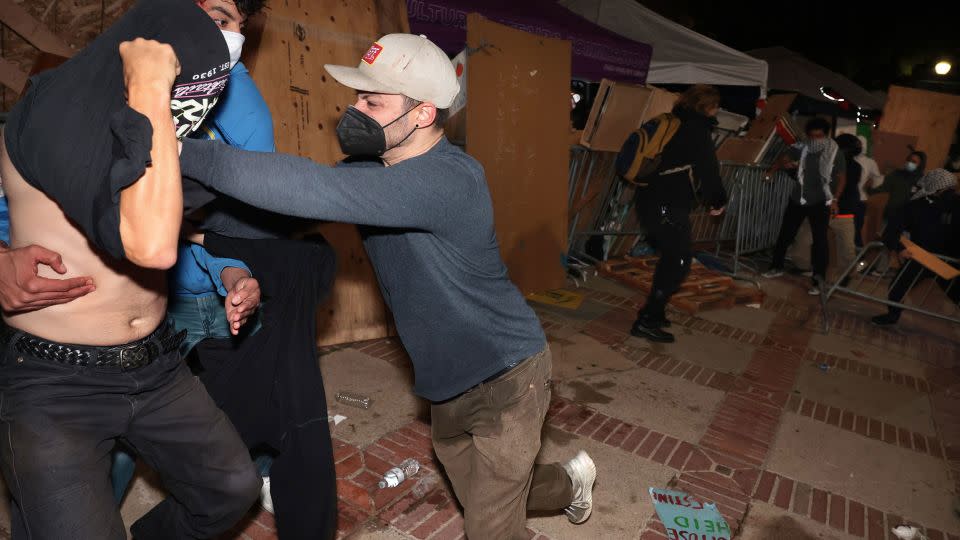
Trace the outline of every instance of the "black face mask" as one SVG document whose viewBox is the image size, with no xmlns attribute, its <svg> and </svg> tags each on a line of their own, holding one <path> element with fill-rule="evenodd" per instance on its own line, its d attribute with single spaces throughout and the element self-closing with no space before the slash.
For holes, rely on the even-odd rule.
<svg viewBox="0 0 960 540">
<path fill-rule="evenodd" d="M 342 152 L 349 156 L 377 157 L 408 139 L 419 126 L 415 126 L 408 135 L 396 144 L 387 149 L 385 129 L 407 115 L 414 108 L 410 109 L 383 127 L 374 119 L 350 105 L 345 112 L 337 126 L 336 130 Z"/>
</svg>

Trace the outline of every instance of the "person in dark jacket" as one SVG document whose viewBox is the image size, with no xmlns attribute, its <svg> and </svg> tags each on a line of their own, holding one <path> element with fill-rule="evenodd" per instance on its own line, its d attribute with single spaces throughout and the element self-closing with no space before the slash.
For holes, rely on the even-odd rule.
<svg viewBox="0 0 960 540">
<path fill-rule="evenodd" d="M 674 336 L 662 329 L 670 325 L 665 316 L 665 308 L 671 296 L 677 291 L 689 272 L 692 256 L 691 229 L 689 215 L 699 198 L 712 209 L 711 214 L 716 216 L 723 212 L 727 197 L 722 181 L 711 132 L 716 123 L 715 117 L 719 111 L 720 96 L 715 88 L 704 85 L 696 85 L 687 90 L 680 98 L 673 111 L 680 121 L 680 127 L 664 149 L 661 163 L 656 173 L 642 180 L 647 185 L 637 189 L 636 204 L 638 213 L 652 243 L 660 253 L 660 259 L 655 270 L 652 289 L 631 330 L 632 335 L 658 342 L 674 342 Z"/>
<path fill-rule="evenodd" d="M 888 226 L 888 231 L 899 239 L 901 232 L 909 232 L 911 242 L 930 252 L 940 254 L 949 253 L 955 240 L 950 234 L 956 230 L 952 227 L 960 217 L 960 196 L 957 192 L 957 179 L 956 175 L 944 169 L 934 169 L 921 178 L 918 190 L 902 209 L 902 225 L 893 230 Z M 889 301 L 900 302 L 911 287 L 920 281 L 929 277 L 936 277 L 937 284 L 946 291 L 952 302 L 960 302 L 960 287 L 935 276 L 932 272 L 916 262 L 909 262 L 902 266 L 893 281 L 888 296 Z M 888 305 L 888 313 L 872 317 L 873 324 L 884 326 L 896 324 L 902 312 L 901 308 Z M 909 259 L 909 255 L 898 240 L 897 246 L 901 251 L 901 255 Z"/>
<path fill-rule="evenodd" d="M 884 273 L 891 267 L 891 261 L 897 260 L 900 233 L 903 229 L 905 216 L 904 211 L 914 192 L 920 179 L 924 176 L 927 158 L 924 152 L 913 150 L 908 156 L 904 166 L 887 175 L 881 185 L 866 190 L 870 194 L 888 193 L 888 200 L 884 208 L 883 215 L 885 225 L 880 238 L 890 252 L 884 263 L 878 268 L 879 272 Z"/>
</svg>

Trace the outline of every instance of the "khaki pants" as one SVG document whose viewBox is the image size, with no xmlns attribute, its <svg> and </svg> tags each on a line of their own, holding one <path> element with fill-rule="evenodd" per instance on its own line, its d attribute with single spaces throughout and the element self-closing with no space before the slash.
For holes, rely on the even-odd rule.
<svg viewBox="0 0 960 540">
<path fill-rule="evenodd" d="M 431 405 L 432 437 L 435 451 L 451 482 L 455 493 L 464 510 L 466 536 L 470 540 L 526 540 L 526 510 L 543 511 L 560 510 L 570 505 L 573 499 L 571 480 L 560 464 L 535 465 L 534 461 L 540 449 L 541 430 L 550 401 L 551 353 L 548 349 L 524 361 L 511 371 L 489 383 L 485 383 L 450 401 Z"/>
<path fill-rule="evenodd" d="M 852 263 L 856 256 L 855 235 L 855 229 L 854 218 L 850 217 L 831 218 L 829 223 L 834 257 L 830 257 L 831 261 L 837 261 L 831 268 L 837 277 Z M 790 249 L 790 258 L 798 268 L 811 269 L 811 250 L 812 238 L 809 224 L 806 220 L 802 225 L 793 244 Z"/>
</svg>

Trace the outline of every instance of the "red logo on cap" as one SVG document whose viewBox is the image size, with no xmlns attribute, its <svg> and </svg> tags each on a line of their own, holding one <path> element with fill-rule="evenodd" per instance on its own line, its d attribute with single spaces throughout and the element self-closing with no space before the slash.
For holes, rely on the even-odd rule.
<svg viewBox="0 0 960 540">
<path fill-rule="evenodd" d="M 372 65 L 383 50 L 383 46 L 378 43 L 374 43 L 361 59 L 368 64 Z"/>
</svg>

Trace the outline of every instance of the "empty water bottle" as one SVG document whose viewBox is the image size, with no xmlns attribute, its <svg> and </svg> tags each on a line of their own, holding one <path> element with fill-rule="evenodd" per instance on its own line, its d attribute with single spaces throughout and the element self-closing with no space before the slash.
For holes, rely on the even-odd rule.
<svg viewBox="0 0 960 540">
<path fill-rule="evenodd" d="M 397 467 L 392 468 L 386 472 L 383 478 L 379 483 L 380 489 L 396 487 L 406 479 L 418 473 L 421 464 L 416 460 L 411 458 L 405 460 Z"/>
<path fill-rule="evenodd" d="M 336 394 L 336 399 L 338 402 L 363 409 L 369 409 L 371 402 L 370 398 L 357 394 L 349 392 L 340 392 Z"/>
</svg>

